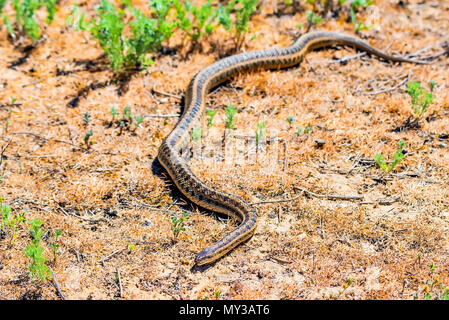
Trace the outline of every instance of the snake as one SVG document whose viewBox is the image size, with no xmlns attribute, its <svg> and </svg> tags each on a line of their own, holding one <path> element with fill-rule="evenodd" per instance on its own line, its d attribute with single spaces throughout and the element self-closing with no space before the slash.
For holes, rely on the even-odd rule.
<svg viewBox="0 0 449 320">
<path fill-rule="evenodd" d="M 182 157 L 182 150 L 189 145 L 192 131 L 200 124 L 205 112 L 207 94 L 213 89 L 239 73 L 257 70 L 269 70 L 289 68 L 300 64 L 306 54 L 312 50 L 339 45 L 353 47 L 381 59 L 394 62 L 427 63 L 427 62 L 406 57 L 389 55 L 375 48 L 365 41 L 357 37 L 342 33 L 327 31 L 315 31 L 299 36 L 290 46 L 283 48 L 272 48 L 245 52 L 220 59 L 196 73 L 190 81 L 184 96 L 184 110 L 179 120 L 172 130 L 165 138 L 160 145 L 157 158 L 181 193 L 189 200 L 199 206 L 211 211 L 223 214 L 237 221 L 238 225 L 216 242 L 197 253 L 194 260 L 195 265 L 200 266 L 214 263 L 237 246 L 252 237 L 256 229 L 257 221 L 257 214 L 250 204 L 238 196 L 219 190 L 205 183 L 193 173 L 186 159 Z"/>
</svg>

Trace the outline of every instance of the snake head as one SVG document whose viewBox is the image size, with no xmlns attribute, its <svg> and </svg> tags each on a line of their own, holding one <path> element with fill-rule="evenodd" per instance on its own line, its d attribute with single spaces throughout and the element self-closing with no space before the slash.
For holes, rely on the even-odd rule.
<svg viewBox="0 0 449 320">
<path fill-rule="evenodd" d="M 216 260 L 218 258 L 212 253 L 214 252 L 213 250 L 209 250 L 210 248 L 208 247 L 199 252 L 196 256 L 194 261 L 197 266 L 199 266 L 207 264 L 212 262 Z"/>
</svg>

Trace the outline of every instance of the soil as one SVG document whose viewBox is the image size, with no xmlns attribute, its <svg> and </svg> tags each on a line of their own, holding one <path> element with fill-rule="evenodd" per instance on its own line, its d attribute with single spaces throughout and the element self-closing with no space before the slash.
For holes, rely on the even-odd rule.
<svg viewBox="0 0 449 320">
<path fill-rule="evenodd" d="M 260 219 L 254 236 L 207 269 L 192 268 L 195 254 L 235 227 L 234 222 L 196 207 L 178 192 L 157 160 L 158 146 L 177 122 L 185 89 L 194 74 L 233 49 L 232 35 L 220 29 L 187 54 L 169 48 L 182 48 L 182 34 L 176 34 L 155 57 L 155 64 L 144 71 L 131 74 L 122 88 L 107 64 L 101 48 L 88 34 L 65 27 L 65 18 L 70 12 L 72 1 L 62 1 L 54 23 L 45 29 L 46 40 L 27 52 L 13 47 L 3 27 L 0 33 L 1 74 L 0 115 L 2 174 L 0 194 L 16 213 L 24 212 L 27 219 L 38 218 L 43 222 L 45 255 L 64 296 L 69 299 L 417 299 L 440 298 L 449 282 L 449 73 L 449 56 L 442 54 L 429 65 L 384 62 L 342 46 L 309 53 L 301 65 L 287 70 L 255 72 L 241 75 L 214 90 L 208 97 L 209 107 L 218 111 L 209 130 L 203 122 L 204 142 L 216 141 L 220 146 L 225 129 L 225 108 L 230 103 L 238 108 L 233 139 L 238 155 L 247 154 L 236 161 L 214 161 L 207 157 L 191 159 L 192 170 L 208 184 L 241 197 L 252 204 Z M 419 52 L 420 56 L 440 54 L 449 38 L 449 2 L 379 1 L 357 17 L 374 27 L 360 32 L 360 36 L 376 47 L 398 55 Z M 0 235 L 0 299 L 61 299 L 52 281 L 31 281 L 28 270 L 29 260 L 23 253 L 31 238 L 26 224 L 19 227 L 14 244 L 10 228 Z M 296 26 L 306 21 L 306 11 L 286 9 L 267 0 L 250 22 L 250 31 L 242 51 L 287 46 L 304 31 Z M 410 96 L 405 91 L 407 81 L 419 80 L 427 91 L 430 80 L 435 80 L 435 100 L 418 125 L 408 128 L 403 126 L 412 113 Z M 406 143 L 404 160 L 390 173 L 383 173 L 372 159 L 377 152 L 390 161 L 401 139 Z M 124 128 L 108 113 L 114 104 L 120 112 L 130 105 L 132 114 L 146 116 L 140 128 Z M 354 34 L 354 27 L 345 15 L 334 15 L 310 30 L 330 30 Z M 266 121 L 266 137 L 273 141 L 256 153 L 251 146 L 257 123 Z M 190 212 L 183 231 L 174 237 L 171 217 L 181 218 L 184 212 Z M 61 229 L 56 260 L 52 252 L 53 231 Z M 83 9 L 93 14 L 96 1 L 87 1 Z M 94 133 L 86 145 L 84 138 L 89 129 Z M 85 113 L 91 114 L 90 122 L 82 121 Z M 286 117 L 292 116 L 297 120 L 289 125 Z M 135 1 L 144 7 L 146 1 Z"/>
</svg>

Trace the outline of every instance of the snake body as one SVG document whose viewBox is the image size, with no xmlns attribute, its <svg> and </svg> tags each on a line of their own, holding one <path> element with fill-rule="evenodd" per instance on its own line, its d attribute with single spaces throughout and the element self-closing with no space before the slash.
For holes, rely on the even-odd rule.
<svg viewBox="0 0 449 320">
<path fill-rule="evenodd" d="M 221 59 L 200 71 L 192 79 L 185 94 L 185 108 L 182 116 L 171 132 L 163 141 L 158 152 L 158 160 L 166 170 L 177 187 L 189 200 L 206 209 L 230 216 L 240 223 L 237 227 L 217 242 L 205 248 L 195 256 L 195 265 L 204 265 L 215 261 L 252 236 L 256 228 L 257 216 L 249 204 L 239 197 L 216 189 L 204 183 L 193 173 L 185 159 L 181 155 L 181 150 L 188 145 L 192 130 L 198 126 L 204 113 L 206 97 L 211 89 L 240 72 L 258 69 L 279 69 L 293 66 L 299 64 L 308 52 L 315 49 L 337 45 L 345 45 L 353 47 L 383 59 L 395 62 L 425 63 L 427 62 L 389 55 L 373 47 L 366 42 L 352 36 L 339 33 L 322 31 L 310 33 L 301 36 L 288 47 L 280 49 L 276 48 L 246 52 Z"/>
</svg>

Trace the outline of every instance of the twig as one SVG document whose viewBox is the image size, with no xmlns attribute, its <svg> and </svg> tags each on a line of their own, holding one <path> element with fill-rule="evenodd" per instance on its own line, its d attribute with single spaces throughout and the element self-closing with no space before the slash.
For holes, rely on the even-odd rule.
<svg viewBox="0 0 449 320">
<path fill-rule="evenodd" d="M 53 283 L 58 293 L 63 300 L 67 300 L 61 291 L 55 275 L 51 267 L 48 267 L 52 275 L 52 277 Z"/>
<path fill-rule="evenodd" d="M 4 147 L 2 147 L 0 155 L 0 167 L 1 167 L 3 159 L 3 157 L 4 153 L 10 144 L 12 140 L 11 138 Z"/>
<path fill-rule="evenodd" d="M 307 193 L 315 197 L 320 198 L 324 198 L 332 200 L 334 199 L 341 200 L 363 200 L 363 196 L 349 196 L 339 195 L 327 194 L 323 195 L 312 192 L 301 187 L 293 186 L 294 189 L 297 190 Z"/>
<path fill-rule="evenodd" d="M 359 203 L 361 204 L 373 204 L 388 205 L 393 203 L 399 200 L 401 198 L 399 197 L 396 197 L 392 198 L 380 199 L 376 201 L 365 201 Z"/>
<path fill-rule="evenodd" d="M 376 91 L 368 92 L 370 91 L 357 91 L 357 90 L 353 93 L 358 93 L 364 95 L 376 95 L 382 93 L 390 92 L 395 90 L 403 85 L 407 82 L 408 82 L 410 77 L 411 73 L 410 73 L 406 75 L 405 79 L 393 87 L 383 89 Z"/>
<path fill-rule="evenodd" d="M 107 256 L 100 260 L 98 261 L 103 265 L 101 266 L 105 266 L 104 263 L 106 261 L 113 257 L 115 255 L 119 253 L 120 253 L 126 249 L 124 248 L 117 250 L 113 252 Z"/>
<path fill-rule="evenodd" d="M 146 118 L 178 118 L 181 116 L 178 114 L 165 114 L 167 115 L 159 114 L 151 114 L 143 116 Z"/>
<path fill-rule="evenodd" d="M 287 161 L 287 157 L 288 145 L 286 140 L 283 140 L 284 153 L 283 164 L 283 170 L 281 180 L 281 186 L 285 185 L 284 184 L 284 181 L 286 173 L 288 163 Z"/>
<path fill-rule="evenodd" d="M 396 85 L 392 87 L 386 88 L 380 90 L 374 91 L 366 91 L 356 90 L 352 93 L 354 94 L 358 93 L 364 95 L 377 95 L 377 94 L 389 92 L 395 90 L 405 84 L 410 78 L 413 73 L 411 68 L 408 73 L 399 77 L 387 80 L 387 82 L 398 79 L 400 79 L 404 78 L 403 80 Z M 376 80 L 377 79 L 372 79 L 366 82 L 371 82 Z"/>
<path fill-rule="evenodd" d="M 152 93 L 154 93 L 167 96 L 175 98 L 179 100 L 182 100 L 182 97 L 178 95 L 173 94 L 161 91 L 155 90 L 157 89 L 152 88 Z"/>
<path fill-rule="evenodd" d="M 57 155 L 49 154 L 51 155 L 28 155 L 22 156 L 25 158 L 42 158 L 53 157 L 57 157 Z"/>
<path fill-rule="evenodd" d="M 87 150 L 87 149 L 76 144 L 62 140 L 50 138 L 46 138 L 35 133 L 31 132 L 12 132 L 9 134 L 20 135 L 30 135 L 42 140 L 46 142 L 47 141 L 53 141 L 55 142 L 67 144 L 83 150 Z"/>
<path fill-rule="evenodd" d="M 98 220 L 94 220 L 80 216 L 77 215 L 72 213 L 67 212 L 62 206 L 60 206 L 58 202 L 55 198 L 54 193 L 53 195 L 53 199 L 58 208 L 67 216 L 72 216 L 80 219 L 83 220 L 91 222 L 95 222 Z"/>
<path fill-rule="evenodd" d="M 298 196 L 291 198 L 284 199 L 268 200 L 260 201 L 251 203 L 251 205 L 255 205 L 271 203 L 277 203 L 293 201 L 297 200 L 301 195 L 298 195 Z"/>
<path fill-rule="evenodd" d="M 116 271 L 118 280 L 119 290 L 120 290 L 119 293 L 119 297 L 122 297 L 122 292 L 123 294 L 121 279 L 119 268 L 117 266 Z"/>
</svg>

